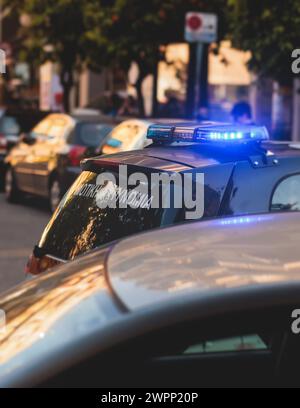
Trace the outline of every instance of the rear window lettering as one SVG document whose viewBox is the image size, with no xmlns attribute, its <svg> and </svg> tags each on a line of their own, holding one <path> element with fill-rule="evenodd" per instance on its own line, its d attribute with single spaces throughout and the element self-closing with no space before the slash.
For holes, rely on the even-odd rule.
<svg viewBox="0 0 300 408">
<path fill-rule="evenodd" d="M 108 168 L 102 168 L 97 165 L 91 164 L 90 171 L 84 171 L 78 178 L 64 198 L 45 231 L 39 245 L 49 254 L 60 259 L 69 260 L 98 247 L 131 235 L 157 228 L 173 225 L 187 220 L 187 208 L 177 208 L 171 196 L 171 204 L 165 208 L 162 201 L 158 202 L 159 208 L 151 201 L 154 195 L 151 188 L 151 175 L 155 172 L 160 173 L 160 171 L 149 168 L 143 168 L 139 169 L 149 181 L 148 186 L 148 191 L 138 193 L 132 188 L 119 185 L 119 167 L 109 171 L 115 178 L 113 185 L 116 190 L 116 205 L 107 209 L 106 194 L 100 194 L 100 200 L 98 194 L 101 190 L 97 184 L 97 177 L 107 172 Z M 220 192 L 212 189 L 209 175 L 205 187 L 205 193 L 204 214 L 199 218 L 204 219 L 216 216 L 220 203 L 221 197 Z M 136 167 L 128 167 L 128 177 L 137 171 Z M 126 208 L 118 205 L 124 198 L 128 200 Z M 148 195 L 144 200 L 142 194 Z M 141 195 L 134 197 L 136 193 Z M 102 199 L 104 205 L 100 204 Z"/>
<path fill-rule="evenodd" d="M 127 190 L 110 182 L 105 185 L 85 184 L 79 187 L 78 191 L 75 191 L 74 196 L 83 197 L 87 199 L 95 200 L 94 205 L 98 205 L 100 208 L 104 208 L 110 204 L 114 199 L 117 205 L 123 204 L 124 205 L 129 205 L 134 208 L 142 208 L 150 210 L 153 197 L 147 194 L 140 195 L 137 197 L 138 194 L 132 191 Z M 103 207 L 98 204 L 103 203 Z M 138 204 L 136 200 L 134 200 L 138 198 Z"/>
<path fill-rule="evenodd" d="M 91 199 L 95 200 L 99 191 L 101 190 L 101 186 L 100 185 L 90 184 L 85 184 L 81 186 L 80 186 L 78 190 L 76 192 L 75 190 L 74 196 L 82 197 Z"/>
<path fill-rule="evenodd" d="M 71 188 L 62 201 L 58 209 L 42 237 L 40 245 L 48 254 L 67 260 L 72 259 L 84 253 L 115 240 L 140 232 L 162 226 L 165 211 L 174 212 L 174 214 L 168 218 L 172 224 L 178 211 L 171 210 L 139 208 L 129 208 L 124 209 L 118 208 L 113 209 L 109 208 L 102 209 L 98 207 L 95 198 L 99 187 L 95 185 L 98 174 L 91 172 L 83 172 L 79 178 Z"/>
</svg>

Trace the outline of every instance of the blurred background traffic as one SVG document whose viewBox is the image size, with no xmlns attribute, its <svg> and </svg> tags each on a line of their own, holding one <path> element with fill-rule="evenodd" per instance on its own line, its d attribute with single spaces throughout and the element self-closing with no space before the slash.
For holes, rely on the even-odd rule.
<svg viewBox="0 0 300 408">
<path fill-rule="evenodd" d="M 49 218 L 49 209 L 53 212 L 61 198 L 80 172 L 80 160 L 90 156 L 143 148 L 147 145 L 146 134 L 148 126 L 161 118 L 221 121 L 265 125 L 274 140 L 300 140 L 300 76 L 292 68 L 300 43 L 300 1 L 254 0 L 150 0 L 146 2 L 132 0 L 0 0 L 0 48 L 6 52 L 6 72 L 0 76 L 0 186 L 4 187 L 6 178 L 6 199 L 16 205 L 9 207 L 1 193 L 0 200 L 1 249 L 0 266 L 0 287 L 4 289 L 23 279 L 23 267 L 32 248 Z M 200 46 L 193 36 L 200 34 L 207 23 L 212 36 Z M 14 176 L 7 169 L 14 168 L 19 175 L 18 184 L 22 191 L 17 191 Z M 20 200 L 21 195 L 34 193 L 37 198 L 30 202 Z M 50 163 L 52 168 L 49 177 L 42 177 Z M 10 279 L 6 279 L 8 266 L 10 270 Z"/>
</svg>

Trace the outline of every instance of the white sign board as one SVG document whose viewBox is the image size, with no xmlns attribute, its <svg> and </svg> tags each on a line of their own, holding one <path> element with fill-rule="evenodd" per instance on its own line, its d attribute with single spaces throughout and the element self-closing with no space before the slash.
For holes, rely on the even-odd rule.
<svg viewBox="0 0 300 408">
<path fill-rule="evenodd" d="M 210 43 L 217 41 L 218 21 L 217 14 L 201 13 L 191 12 L 186 14 L 185 29 L 185 38 L 187 42 L 191 42 Z"/>
</svg>

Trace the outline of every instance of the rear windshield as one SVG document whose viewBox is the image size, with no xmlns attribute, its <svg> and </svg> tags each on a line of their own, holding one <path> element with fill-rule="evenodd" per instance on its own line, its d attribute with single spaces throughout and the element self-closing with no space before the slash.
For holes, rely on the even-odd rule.
<svg viewBox="0 0 300 408">
<path fill-rule="evenodd" d="M 75 139 L 76 138 L 75 144 L 82 145 L 89 147 L 96 148 L 101 146 L 105 139 L 112 130 L 112 126 L 105 124 L 101 124 L 85 123 L 77 126 L 76 133 Z"/>
<path fill-rule="evenodd" d="M 108 208 L 102 209 L 97 206 L 95 193 L 97 173 L 84 171 L 75 183 L 62 201 L 59 208 L 46 229 L 39 245 L 49 254 L 65 260 L 73 259 L 80 255 L 105 244 L 129 235 L 165 225 L 169 225 L 178 221 L 178 210 L 172 209 L 137 208 L 115 209 Z M 117 172 L 114 176 L 118 179 Z"/>
</svg>

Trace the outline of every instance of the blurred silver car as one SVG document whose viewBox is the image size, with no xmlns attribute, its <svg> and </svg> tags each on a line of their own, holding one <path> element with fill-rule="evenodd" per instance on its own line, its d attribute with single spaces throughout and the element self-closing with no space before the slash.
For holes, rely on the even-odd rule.
<svg viewBox="0 0 300 408">
<path fill-rule="evenodd" d="M 300 385 L 298 371 L 300 355 L 299 319 L 300 313 L 300 213 L 230 218 L 201 223 L 189 223 L 127 238 L 82 257 L 34 280 L 26 283 L 3 295 L 0 304 L 2 311 L 2 328 L 0 340 L 0 386 L 66 386 L 116 387 L 143 386 L 200 387 L 205 386 L 259 386 Z"/>
<path fill-rule="evenodd" d="M 147 131 L 149 127 L 153 122 L 145 120 L 134 119 L 130 119 L 123 122 L 114 128 L 108 137 L 105 144 L 102 148 L 102 154 L 110 154 L 119 153 L 125 151 L 129 151 L 142 149 L 152 143 L 147 137 Z"/>
</svg>

